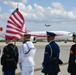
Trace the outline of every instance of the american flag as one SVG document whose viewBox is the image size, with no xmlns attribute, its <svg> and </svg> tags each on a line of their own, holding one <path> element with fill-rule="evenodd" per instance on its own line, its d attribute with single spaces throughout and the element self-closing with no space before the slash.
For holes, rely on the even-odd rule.
<svg viewBox="0 0 76 75">
<path fill-rule="evenodd" d="M 10 16 L 7 22 L 6 30 L 6 34 L 5 37 L 9 39 L 13 39 L 18 40 L 24 35 L 25 31 L 25 21 L 23 16 L 18 9 L 17 7 L 15 10 Z"/>
</svg>

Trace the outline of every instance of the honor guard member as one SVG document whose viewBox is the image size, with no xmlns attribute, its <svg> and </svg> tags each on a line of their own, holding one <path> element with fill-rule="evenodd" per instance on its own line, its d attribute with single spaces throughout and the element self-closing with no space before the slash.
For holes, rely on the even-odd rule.
<svg viewBox="0 0 76 75">
<path fill-rule="evenodd" d="M 24 37 L 24 42 L 21 48 L 19 55 L 19 63 L 21 67 L 22 73 L 21 71 L 21 75 L 34 75 L 34 64 L 35 66 L 34 58 L 36 50 L 36 49 L 34 45 L 30 40 L 31 34 L 25 34 Z"/>
<path fill-rule="evenodd" d="M 74 44 L 71 46 L 70 51 L 69 59 L 68 64 L 68 71 L 70 74 L 71 75 L 76 75 L 76 33 L 74 33 L 73 36 L 73 40 Z"/>
<path fill-rule="evenodd" d="M 4 75 L 15 75 L 15 72 L 17 68 L 18 58 L 18 50 L 17 46 L 12 43 L 12 39 L 7 39 L 6 37 L 6 44 L 7 44 L 3 49 L 3 53 L 1 57 L 1 60 L 2 70 L 4 73 Z"/>
<path fill-rule="evenodd" d="M 59 65 L 59 61 L 58 63 L 59 59 L 58 61 L 59 57 L 60 49 L 58 45 L 55 43 L 54 39 L 56 35 L 55 33 L 51 32 L 46 32 L 47 34 L 47 39 L 48 43 L 45 47 L 44 58 L 42 65 L 43 68 L 41 72 L 45 74 L 43 75 L 57 75 L 60 70 Z"/>
</svg>

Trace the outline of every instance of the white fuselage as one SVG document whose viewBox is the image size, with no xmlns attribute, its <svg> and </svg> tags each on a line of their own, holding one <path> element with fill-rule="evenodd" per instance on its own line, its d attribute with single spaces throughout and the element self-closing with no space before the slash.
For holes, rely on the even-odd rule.
<svg viewBox="0 0 76 75">
<path fill-rule="evenodd" d="M 72 37 L 73 34 L 71 32 L 65 31 L 49 31 L 54 33 L 58 36 L 55 37 L 56 40 L 67 40 Z M 32 37 L 36 37 L 38 39 L 45 39 L 47 35 L 46 36 L 46 31 L 37 31 L 33 32 L 28 32 L 31 33 Z"/>
</svg>

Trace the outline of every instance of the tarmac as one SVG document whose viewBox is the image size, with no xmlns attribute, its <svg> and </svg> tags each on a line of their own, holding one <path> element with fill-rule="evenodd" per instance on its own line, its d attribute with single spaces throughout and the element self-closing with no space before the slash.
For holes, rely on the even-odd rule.
<svg viewBox="0 0 76 75">
<path fill-rule="evenodd" d="M 34 75 L 44 75 L 41 71 L 41 70 L 43 59 L 45 47 L 47 43 L 48 42 L 38 42 L 33 44 L 35 45 L 35 46 L 37 50 L 36 51 L 35 58 L 34 58 L 36 66 L 35 64 L 35 70 Z M 70 48 L 73 43 L 71 42 L 63 43 L 65 42 L 57 42 L 57 43 L 60 47 L 60 58 L 64 63 L 68 62 L 69 56 L 69 52 Z M 60 70 L 61 70 L 58 75 L 70 75 L 67 71 L 68 64 L 63 64 L 65 65 L 60 65 Z M 0 42 L 0 48 L 1 52 L 0 56 L 2 53 L 3 47 L 6 45 L 5 42 Z M 17 44 L 19 51 L 22 44 L 22 42 L 16 42 L 16 46 Z M 18 64 L 18 70 L 17 68 L 16 73 L 21 72 L 21 70 Z M 2 67 L 0 64 L 0 75 L 4 75 L 2 73 Z M 17 75 L 18 75 L 18 74 L 17 73 Z"/>
</svg>

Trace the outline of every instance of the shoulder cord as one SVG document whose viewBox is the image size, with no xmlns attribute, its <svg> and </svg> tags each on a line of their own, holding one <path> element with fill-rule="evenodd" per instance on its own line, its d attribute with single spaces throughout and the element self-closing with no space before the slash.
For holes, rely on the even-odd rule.
<svg viewBox="0 0 76 75">
<path fill-rule="evenodd" d="M 53 54 L 51 46 L 49 45 L 51 52 L 50 59 L 52 56 L 52 52 Z"/>
<path fill-rule="evenodd" d="M 14 51 L 16 47 L 14 46 L 15 47 L 10 46 Z"/>
<path fill-rule="evenodd" d="M 52 56 L 53 52 L 51 46 L 49 45 L 51 52 L 50 59 Z M 55 59 L 56 59 L 56 58 L 55 57 Z"/>
<path fill-rule="evenodd" d="M 30 52 L 31 48 L 30 49 L 27 43 L 26 44 L 28 48 L 28 51 L 24 54 L 28 54 Z"/>
<path fill-rule="evenodd" d="M 28 46 L 28 51 L 25 53 L 24 52 L 23 50 L 24 55 L 25 54 L 27 54 L 29 53 L 31 49 L 36 49 L 34 48 L 29 48 L 29 46 L 26 42 L 27 48 Z"/>
<path fill-rule="evenodd" d="M 16 56 L 16 52 L 15 49 L 16 51 L 16 46 L 12 47 L 13 46 L 9 46 L 14 50 L 10 53 L 12 54 L 14 51 Z"/>
</svg>

